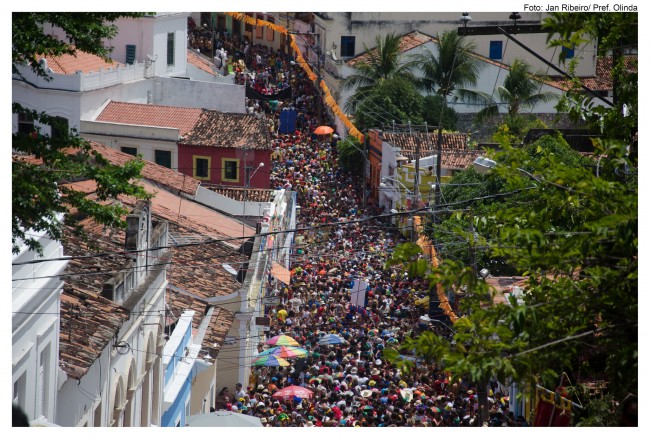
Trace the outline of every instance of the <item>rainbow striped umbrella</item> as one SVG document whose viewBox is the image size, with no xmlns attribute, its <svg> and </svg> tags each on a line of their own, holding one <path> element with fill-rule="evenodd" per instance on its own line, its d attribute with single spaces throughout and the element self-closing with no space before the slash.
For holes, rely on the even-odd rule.
<svg viewBox="0 0 650 439">
<path fill-rule="evenodd" d="M 309 353 L 306 349 L 298 347 L 292 346 L 284 346 L 280 345 L 269 349 L 262 352 L 258 355 L 274 355 L 281 358 L 305 358 Z"/>
<path fill-rule="evenodd" d="M 290 364 L 285 359 L 278 357 L 274 355 L 262 355 L 257 357 L 253 363 L 254 366 L 287 366 Z"/>
<path fill-rule="evenodd" d="M 265 342 L 266 345 L 277 346 L 289 346 L 300 347 L 299 343 L 293 338 L 287 335 L 281 334 L 270 339 Z"/>
</svg>

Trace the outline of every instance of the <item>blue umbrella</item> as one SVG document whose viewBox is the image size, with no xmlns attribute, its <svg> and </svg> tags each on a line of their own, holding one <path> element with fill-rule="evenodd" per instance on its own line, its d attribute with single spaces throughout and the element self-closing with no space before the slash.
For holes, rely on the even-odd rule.
<svg viewBox="0 0 650 439">
<path fill-rule="evenodd" d="M 340 335 L 336 334 L 327 334 L 318 340 L 317 344 L 322 345 L 326 345 L 345 344 L 347 343 L 345 339 Z"/>
</svg>

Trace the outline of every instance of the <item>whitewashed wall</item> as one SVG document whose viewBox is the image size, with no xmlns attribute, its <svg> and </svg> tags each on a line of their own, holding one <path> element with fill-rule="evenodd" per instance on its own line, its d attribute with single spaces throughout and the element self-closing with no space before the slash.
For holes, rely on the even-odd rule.
<svg viewBox="0 0 650 439">
<path fill-rule="evenodd" d="M 200 186 L 199 185 L 194 200 L 212 208 L 233 216 L 262 217 L 264 209 L 268 207 L 271 203 L 267 202 L 257 202 L 251 201 L 245 202 L 232 199 Z"/>
<path fill-rule="evenodd" d="M 376 35 L 383 35 L 393 32 L 398 35 L 404 34 L 415 30 L 433 36 L 446 30 L 458 29 L 462 25 L 459 20 L 462 12 L 351 12 L 351 19 L 356 22 L 366 23 L 361 26 L 356 25 L 348 30 L 349 20 L 346 13 L 327 13 L 334 21 L 326 21 L 317 17 L 315 22 L 326 30 L 326 35 L 323 39 L 323 48 L 331 51 L 333 42 L 337 46 L 336 55 L 340 58 L 340 49 L 341 35 L 355 35 L 355 56 L 364 52 L 363 42 L 372 49 Z M 546 48 L 546 33 L 540 34 L 520 34 L 515 36 L 518 40 L 527 45 L 547 59 L 554 59 L 556 64 L 558 60 L 556 50 Z M 509 12 L 470 12 L 472 20 L 467 26 L 479 26 L 501 24 L 513 24 L 508 18 Z M 593 44 L 588 44 L 583 48 L 576 49 L 576 56 L 584 50 L 583 59 L 575 73 L 580 76 L 590 76 L 595 74 L 596 61 L 593 55 Z M 477 47 L 477 53 L 489 57 L 489 41 L 494 40 L 502 40 L 505 49 L 506 37 L 500 34 L 491 36 L 482 35 L 474 37 Z M 507 48 L 503 62 L 509 63 L 516 57 L 523 57 L 526 52 L 511 41 Z M 521 12 L 522 21 L 534 21 L 538 23 L 546 14 Z M 530 59 L 534 69 L 547 69 L 546 65 L 535 59 Z"/>
<path fill-rule="evenodd" d="M 156 82 L 154 96 L 154 103 L 159 105 L 182 106 L 196 108 L 202 108 L 226 112 L 245 114 L 245 86 L 232 84 L 232 76 L 228 77 L 230 83 L 225 83 L 192 81 L 170 78 L 156 78 Z"/>
<path fill-rule="evenodd" d="M 63 282 L 56 276 L 64 271 L 68 261 L 51 261 L 44 263 L 16 266 L 12 267 L 12 369 L 13 399 L 25 412 L 29 420 L 42 419 L 53 423 L 56 411 L 56 389 L 58 362 L 60 318 L 59 320 L 60 298 Z M 39 259 L 50 259 L 64 256 L 61 244 L 46 237 L 44 233 L 39 233 L 39 241 L 43 247 L 43 256 L 39 257 L 35 252 L 27 250 L 26 246 L 21 245 L 20 253 L 13 256 L 12 263 L 24 262 Z M 42 366 L 43 378 L 39 380 L 39 370 Z"/>
</svg>

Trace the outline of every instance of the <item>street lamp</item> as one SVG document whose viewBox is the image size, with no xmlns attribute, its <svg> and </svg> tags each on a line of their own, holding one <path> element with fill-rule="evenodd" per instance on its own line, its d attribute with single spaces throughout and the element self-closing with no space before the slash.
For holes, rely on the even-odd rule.
<svg viewBox="0 0 650 439">
<path fill-rule="evenodd" d="M 389 187 L 390 186 L 386 184 L 386 181 L 389 181 L 394 182 L 398 184 L 409 194 L 411 194 L 411 190 L 407 187 L 400 181 L 391 177 L 384 176 L 381 180 L 380 187 L 385 188 Z"/>
<path fill-rule="evenodd" d="M 491 170 L 495 168 L 497 164 L 496 161 L 490 159 L 482 156 L 479 156 L 474 160 L 473 165 L 476 172 L 482 175 L 488 174 Z"/>
</svg>

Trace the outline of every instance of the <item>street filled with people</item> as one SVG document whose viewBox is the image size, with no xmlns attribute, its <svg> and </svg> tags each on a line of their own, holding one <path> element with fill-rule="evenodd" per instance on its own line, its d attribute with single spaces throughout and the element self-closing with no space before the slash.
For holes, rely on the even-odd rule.
<svg viewBox="0 0 650 439">
<path fill-rule="evenodd" d="M 407 374 L 381 355 L 387 347 L 398 348 L 405 338 L 436 328 L 420 318 L 428 313 L 422 299 L 428 297 L 428 284 L 410 282 L 401 267 L 384 267 L 395 246 L 405 239 L 378 208 L 365 206 L 361 179 L 339 166 L 337 146 L 340 139 L 336 133 L 318 136 L 312 132 L 320 125 L 334 125 L 316 111 L 317 96 L 310 81 L 298 71 L 291 71 L 290 57 L 256 48 L 254 56 L 246 58 L 246 69 L 255 73 L 255 80 L 277 84 L 293 77 L 292 97 L 282 102 L 258 102 L 250 107 L 267 117 L 273 145 L 271 188 L 296 191 L 299 206 L 298 225 L 307 229 L 295 235 L 289 286 L 273 279 L 269 287 L 270 293 L 279 297 L 279 304 L 265 309 L 272 322 L 267 337 L 259 345 L 259 353 L 277 352 L 286 364 L 253 366 L 249 383 L 240 383 L 234 391 L 223 387 L 217 398 L 218 408 L 260 417 L 264 426 L 317 426 L 334 427 L 383 426 L 523 426 L 527 421 L 509 411 L 506 391 L 496 381 L 491 382 L 488 397 L 489 419 L 480 419 L 476 384 L 464 379 L 454 380 L 437 366 L 400 352 L 415 365 Z M 298 113 L 295 130 L 283 133 L 278 129 L 281 112 L 290 108 Z M 361 283 L 366 299 L 361 303 L 352 301 L 353 290 Z"/>
</svg>

